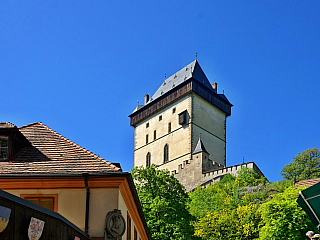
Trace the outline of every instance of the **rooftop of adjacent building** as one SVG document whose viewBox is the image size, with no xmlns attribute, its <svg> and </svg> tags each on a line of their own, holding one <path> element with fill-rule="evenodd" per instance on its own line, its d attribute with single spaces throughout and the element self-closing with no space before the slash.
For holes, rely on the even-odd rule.
<svg viewBox="0 0 320 240">
<path fill-rule="evenodd" d="M 56 132 L 41 122 L 37 122 L 17 128 L 14 124 L 6 122 L 0 122 L 0 136 L 11 136 L 8 141 L 13 141 L 12 144 L 17 143 L 17 146 L 14 153 L 6 159 L 1 159 L 0 164 L 0 174 L 62 174 L 66 173 L 70 174 L 81 173 L 95 173 L 118 172 L 122 172 L 120 164 L 116 163 L 114 164 L 109 162 L 95 154 L 73 142 Z M 18 138 L 16 141 L 12 138 Z"/>
</svg>

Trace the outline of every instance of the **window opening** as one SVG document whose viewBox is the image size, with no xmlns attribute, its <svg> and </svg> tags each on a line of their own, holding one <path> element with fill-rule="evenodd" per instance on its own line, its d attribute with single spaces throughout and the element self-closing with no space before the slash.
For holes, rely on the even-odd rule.
<svg viewBox="0 0 320 240">
<path fill-rule="evenodd" d="M 154 140 L 156 140 L 156 130 L 154 130 Z"/>
<path fill-rule="evenodd" d="M 129 213 L 127 213 L 127 240 L 131 240 L 131 216 L 130 218 Z"/>
<path fill-rule="evenodd" d="M 41 206 L 46 208 L 52 211 L 54 211 L 54 198 L 52 197 L 25 197 L 24 199 Z"/>
<path fill-rule="evenodd" d="M 172 114 L 174 114 L 176 112 L 176 108 L 173 108 L 172 110 Z"/>
<path fill-rule="evenodd" d="M 150 127 L 149 126 L 149 123 L 146 123 L 146 128 Z"/>
<path fill-rule="evenodd" d="M 138 240 L 137 233 L 137 231 L 135 227 L 134 229 L 134 240 Z"/>
<path fill-rule="evenodd" d="M 0 140 L 0 159 L 8 159 L 8 148 L 9 144 L 8 141 L 8 137 L 2 137 L 1 135 Z"/>
<path fill-rule="evenodd" d="M 169 156 L 169 148 L 167 143 L 164 147 L 164 163 L 168 162 Z"/>
<path fill-rule="evenodd" d="M 146 156 L 146 167 L 150 167 L 151 165 L 151 154 L 149 151 Z"/>
<path fill-rule="evenodd" d="M 159 121 L 163 120 L 162 119 L 162 115 L 159 116 Z"/>
<path fill-rule="evenodd" d="M 171 122 L 169 122 L 168 125 L 168 133 L 172 132 L 171 131 Z"/>
<path fill-rule="evenodd" d="M 146 144 L 148 144 L 148 133 L 146 136 Z"/>
</svg>

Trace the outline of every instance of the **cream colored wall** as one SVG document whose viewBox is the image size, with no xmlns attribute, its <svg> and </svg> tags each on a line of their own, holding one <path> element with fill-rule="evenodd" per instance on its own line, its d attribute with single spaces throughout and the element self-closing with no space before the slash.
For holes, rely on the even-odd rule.
<svg viewBox="0 0 320 240">
<path fill-rule="evenodd" d="M 85 229 L 85 217 L 86 195 L 86 189 L 57 189 L 55 190 L 6 190 L 10 193 L 19 197 L 22 194 L 58 194 L 58 213 L 64 217 L 84 231 Z"/>
<path fill-rule="evenodd" d="M 104 235 L 104 229 L 105 219 L 108 212 L 118 208 L 118 198 L 119 190 L 117 189 L 90 189 L 90 197 L 89 230 L 89 235 L 92 237 L 103 237 Z"/>
<path fill-rule="evenodd" d="M 151 154 L 151 162 L 159 165 L 163 164 L 163 153 L 165 144 L 169 144 L 169 160 L 180 158 L 179 162 L 185 159 L 190 159 L 190 155 L 183 157 L 185 155 L 191 152 L 191 132 L 190 125 L 180 126 L 178 120 L 178 114 L 186 110 L 191 116 L 191 97 L 188 95 L 150 117 L 139 124 L 135 128 L 135 141 L 134 164 L 135 166 L 146 165 L 146 156 L 149 151 Z M 168 123 L 171 122 L 171 133 L 168 133 Z M 146 145 L 146 134 L 149 134 L 149 143 Z M 156 130 L 157 134 L 156 140 L 153 139 L 154 135 L 154 130 Z M 171 169 L 171 164 L 166 164 L 166 168 Z M 176 108 L 176 112 L 172 113 L 172 108 Z M 160 114 L 163 120 L 159 121 L 159 119 Z M 145 128 L 147 123 L 149 123 L 149 127 Z M 177 169 L 175 168 L 171 170 Z"/>
<path fill-rule="evenodd" d="M 226 146 L 225 125 L 226 115 L 220 110 L 198 96 L 193 94 L 192 107 L 192 122 L 194 123 L 192 126 L 193 131 L 192 136 L 192 145 L 193 151 L 198 141 L 201 132 L 201 139 L 206 149 L 210 154 L 210 159 L 221 164 L 225 165 L 225 150 Z"/>
</svg>

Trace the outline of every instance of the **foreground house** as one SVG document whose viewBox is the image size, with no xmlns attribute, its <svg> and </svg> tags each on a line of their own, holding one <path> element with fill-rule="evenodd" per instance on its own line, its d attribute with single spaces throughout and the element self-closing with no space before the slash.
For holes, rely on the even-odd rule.
<svg viewBox="0 0 320 240">
<path fill-rule="evenodd" d="M 125 240 L 133 239 L 138 240 L 150 239 L 147 230 L 146 224 L 132 178 L 130 173 L 122 172 L 120 164 L 111 163 L 83 148 L 54 131 L 42 123 L 35 123 L 19 128 L 10 123 L 0 123 L 0 189 L 49 209 L 60 214 L 83 231 L 88 234 L 91 239 L 100 240 L 105 239 L 114 239 L 121 236 Z"/>
</svg>

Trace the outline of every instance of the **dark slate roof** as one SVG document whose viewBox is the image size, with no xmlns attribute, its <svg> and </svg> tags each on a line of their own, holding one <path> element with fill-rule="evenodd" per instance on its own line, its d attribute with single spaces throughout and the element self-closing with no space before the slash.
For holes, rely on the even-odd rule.
<svg viewBox="0 0 320 240">
<path fill-rule="evenodd" d="M 121 168 L 107 161 L 93 153 L 85 149 L 54 131 L 42 123 L 38 122 L 26 126 L 20 127 L 19 130 L 31 144 L 31 146 L 24 146 L 21 150 L 14 158 L 13 162 L 6 162 L 0 163 L 0 174 L 51 174 L 94 173 L 117 172 L 121 172 Z"/>
<path fill-rule="evenodd" d="M 194 154 L 202 152 L 204 152 L 208 154 L 209 154 L 206 150 L 203 143 L 199 137 L 199 140 L 193 153 Z"/>
<path fill-rule="evenodd" d="M 193 78 L 198 81 L 205 85 L 205 86 L 211 90 L 213 90 L 211 85 L 209 81 L 200 66 L 196 59 L 195 61 L 194 61 L 180 70 L 173 75 L 166 79 L 150 99 L 147 103 L 148 104 L 153 101 L 160 97 L 185 81 L 189 79 Z"/>
</svg>

